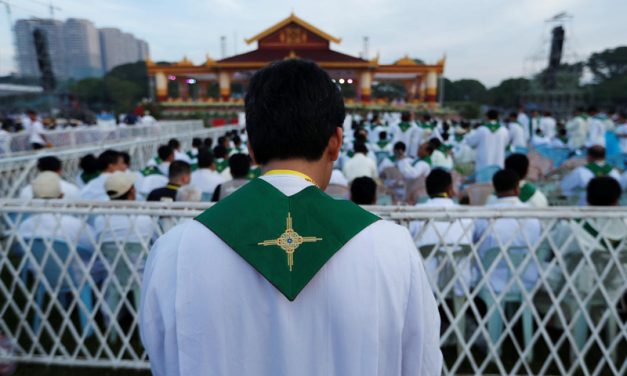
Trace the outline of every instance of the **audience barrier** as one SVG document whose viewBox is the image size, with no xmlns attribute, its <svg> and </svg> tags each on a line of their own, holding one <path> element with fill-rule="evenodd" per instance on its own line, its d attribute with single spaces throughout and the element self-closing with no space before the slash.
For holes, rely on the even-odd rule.
<svg viewBox="0 0 627 376">
<path fill-rule="evenodd" d="M 122 140 L 136 138 L 151 138 L 160 136 L 165 137 L 169 135 L 173 135 L 203 129 L 204 125 L 202 120 L 189 120 L 185 121 L 160 121 L 150 125 L 142 125 L 138 124 L 130 126 L 91 126 L 79 128 L 66 128 L 57 130 L 47 131 L 44 134 L 50 143 L 56 148 L 70 148 L 88 144 L 96 144 L 109 143 Z M 21 155 L 30 150 L 31 150 L 30 138 L 30 134 L 26 132 L 19 132 L 3 139 L 5 145 L 1 150 L 6 152 L 3 154 L 17 155 Z"/>
<path fill-rule="evenodd" d="M 627 371 L 627 330 L 624 295 L 627 289 L 627 210 L 564 207 L 543 209 L 465 208 L 432 211 L 413 207 L 376 206 L 367 208 L 384 218 L 408 227 L 413 233 L 441 313 L 441 344 L 444 355 L 444 374 L 547 374 L 624 375 Z M 9 339 L 10 351 L 0 352 L 1 360 L 74 366 L 148 368 L 148 360 L 139 337 L 137 309 L 144 262 L 154 239 L 170 228 L 199 214 L 210 203 L 169 203 L 123 202 L 97 203 L 81 202 L 0 200 L 2 235 L 0 243 L 0 333 Z M 47 216 L 56 236 L 36 237 L 19 230 L 24 221 L 44 224 L 41 215 Z M 83 240 L 72 239 L 61 230 L 64 216 L 77 217 Z M 87 229 L 92 225 L 114 235 L 100 237 Z"/>
<path fill-rule="evenodd" d="M 151 137 L 145 137 L 125 141 L 79 146 L 62 150 L 47 150 L 22 156 L 9 157 L 0 159 L 0 197 L 12 198 L 19 194 L 19 190 L 31 180 L 36 173 L 37 160 L 43 156 L 55 156 L 63 161 L 63 177 L 68 181 L 74 183 L 80 171 L 79 163 L 80 158 L 90 153 L 96 155 L 107 149 L 111 149 L 128 152 L 131 157 L 131 168 L 136 171 L 142 169 L 150 159 L 156 155 L 158 147 L 173 137 L 180 139 L 182 150 L 190 150 L 192 139 L 196 137 L 202 138 L 211 137 L 217 142 L 217 137 L 224 135 L 227 131 L 244 128 L 239 125 L 232 125 L 212 128 L 187 129 L 171 127 L 167 129 L 180 129 L 176 132 L 171 133 L 167 132 Z M 203 125 L 201 121 L 190 121 L 185 123 L 191 126 L 197 124 Z"/>
</svg>

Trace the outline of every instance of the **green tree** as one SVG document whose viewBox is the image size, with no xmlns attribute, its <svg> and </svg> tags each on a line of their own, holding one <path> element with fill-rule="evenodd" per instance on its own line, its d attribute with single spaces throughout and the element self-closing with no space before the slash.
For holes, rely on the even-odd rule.
<svg viewBox="0 0 627 376">
<path fill-rule="evenodd" d="M 91 107 L 100 107 L 104 104 L 110 103 L 110 98 L 103 80 L 99 78 L 85 78 L 74 83 L 69 88 L 70 92 L 76 96 L 79 100 L 81 102 Z"/>
<path fill-rule="evenodd" d="M 592 54 L 588 60 L 587 65 L 593 74 L 595 82 L 599 83 L 608 80 L 622 76 L 627 74 L 627 46 L 622 46 L 614 49 L 607 49 L 601 52 Z"/>
<path fill-rule="evenodd" d="M 468 101 L 475 102 L 480 104 L 484 103 L 487 98 L 488 90 L 480 81 L 473 79 L 462 79 L 455 81 L 451 81 L 445 78 L 444 83 L 444 90 L 445 102 L 453 102 Z"/>
<path fill-rule="evenodd" d="M 531 84 L 529 79 L 523 78 L 512 78 L 502 81 L 498 86 L 488 89 L 489 104 L 500 107 L 514 108 L 522 104 L 521 96 L 530 89 Z"/>
<path fill-rule="evenodd" d="M 148 71 L 145 62 L 141 61 L 140 62 L 125 64 L 114 67 L 111 71 L 106 74 L 104 78 L 109 78 L 109 77 L 131 82 L 138 86 L 141 90 L 140 97 L 149 97 L 148 89 L 149 91 L 148 82 Z"/>
<path fill-rule="evenodd" d="M 133 82 L 113 77 L 105 77 L 104 82 L 107 93 L 113 104 L 115 113 L 126 112 L 131 111 L 142 97 L 142 88 L 137 84 Z"/>
</svg>

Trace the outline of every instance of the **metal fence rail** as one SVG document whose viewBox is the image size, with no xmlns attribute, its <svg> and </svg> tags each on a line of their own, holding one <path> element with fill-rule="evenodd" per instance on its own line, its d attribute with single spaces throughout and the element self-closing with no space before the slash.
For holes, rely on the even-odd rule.
<svg viewBox="0 0 627 376">
<path fill-rule="evenodd" d="M 623 208 L 580 208 L 516 209 L 472 208 L 433 210 L 392 206 L 368 208 L 383 217 L 409 227 L 424 261 L 442 316 L 441 343 L 445 358 L 444 374 L 545 374 L 624 375 L 627 371 L 627 330 L 624 295 L 627 290 L 627 210 Z M 211 204 L 124 202 L 106 203 L 0 200 L 2 232 L 0 258 L 0 331 L 12 339 L 14 351 L 5 358 L 28 362 L 107 367 L 148 368 L 147 358 L 139 339 L 137 316 L 139 287 L 145 259 L 155 238 L 182 221 L 191 219 Z"/>
<path fill-rule="evenodd" d="M 109 143 L 134 138 L 150 138 L 160 136 L 165 136 L 203 129 L 204 126 L 202 120 L 186 120 L 184 121 L 160 121 L 152 125 L 137 125 L 121 127 L 119 126 L 108 127 L 104 126 L 93 126 L 82 128 L 73 128 L 48 131 L 44 133 L 49 142 L 56 148 L 63 148 L 74 147 L 87 144 L 96 144 Z M 31 135 L 27 132 L 21 132 L 2 139 L 2 145 L 0 145 L 0 155 L 24 155 L 31 147 L 29 140 Z"/>
<path fill-rule="evenodd" d="M 39 153 L 0 159 L 0 197 L 7 198 L 13 198 L 18 194 L 20 189 L 30 181 L 36 173 L 36 160 L 43 156 L 52 155 L 62 160 L 64 178 L 73 183 L 80 170 L 79 166 L 80 158 L 90 153 L 97 155 L 108 148 L 128 152 L 131 157 L 131 168 L 138 171 L 145 166 L 149 159 L 156 155 L 158 147 L 170 138 L 175 137 L 181 142 L 181 146 L 186 150 L 191 147 L 191 142 L 194 137 L 211 137 L 216 138 L 231 130 L 243 128 L 238 125 L 232 125 L 213 128 L 186 131 L 178 133 L 163 133 L 150 138 L 133 139 L 120 142 L 106 143 L 95 145 L 86 145 L 69 149 L 44 151 Z"/>
</svg>

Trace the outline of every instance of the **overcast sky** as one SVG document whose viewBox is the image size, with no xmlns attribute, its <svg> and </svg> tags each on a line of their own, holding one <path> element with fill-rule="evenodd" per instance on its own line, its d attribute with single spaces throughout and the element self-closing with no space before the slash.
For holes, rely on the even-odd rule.
<svg viewBox="0 0 627 376">
<path fill-rule="evenodd" d="M 342 52 L 357 55 L 363 50 L 363 36 L 370 36 L 370 55 L 379 53 L 381 62 L 390 63 L 406 54 L 434 63 L 446 53 L 447 61 L 445 75 L 452 79 L 477 78 L 489 86 L 496 85 L 504 78 L 527 75 L 546 62 L 542 52 L 548 42 L 549 27 L 545 20 L 564 10 L 574 17 L 566 23 L 569 56 L 585 58 L 592 52 L 627 44 L 627 0 L 410 0 L 404 1 L 382 0 L 321 0 L 309 1 L 287 0 L 51 0 L 60 9 L 55 12 L 55 18 L 84 18 L 92 20 L 97 27 L 117 27 L 148 41 L 153 60 L 180 60 L 185 54 L 196 63 L 202 63 L 207 52 L 214 58 L 221 58 L 220 35 L 226 35 L 228 43 L 227 55 L 254 49 L 243 41 L 284 18 L 293 10 L 300 17 L 332 35 L 342 38 L 342 43 L 331 47 Z M 12 39 L 6 13 L 0 3 L 0 75 L 14 69 Z M 4 0 L 12 5 L 12 19 L 50 16 L 45 0 Z"/>
</svg>

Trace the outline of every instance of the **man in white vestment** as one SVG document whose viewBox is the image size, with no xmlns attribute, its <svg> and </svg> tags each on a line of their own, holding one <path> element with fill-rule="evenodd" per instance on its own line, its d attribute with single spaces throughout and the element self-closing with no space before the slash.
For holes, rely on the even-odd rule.
<svg viewBox="0 0 627 376">
<path fill-rule="evenodd" d="M 589 147 L 599 145 L 605 147 L 606 142 L 605 138 L 605 134 L 607 129 L 607 124 L 604 118 L 599 114 L 598 109 L 594 107 L 590 107 L 588 110 L 588 121 L 587 125 L 588 133 L 588 137 L 585 145 Z"/>
<path fill-rule="evenodd" d="M 490 110 L 487 114 L 488 122 L 473 131 L 465 137 L 465 142 L 471 147 L 477 150 L 477 154 L 475 164 L 475 172 L 479 172 L 490 166 L 498 166 L 502 168 L 504 164 L 505 154 L 506 149 L 510 142 L 510 136 L 509 131 L 498 122 L 498 112 L 495 110 Z"/>
<path fill-rule="evenodd" d="M 595 177 L 605 176 L 609 176 L 620 182 L 621 178 L 619 172 L 605 161 L 606 153 L 604 147 L 597 145 L 589 148 L 588 147 L 587 164 L 576 168 L 563 178 L 559 185 L 564 196 L 576 198 L 579 205 L 584 205 L 586 201 L 585 194 L 586 187 L 591 179 Z"/>
<path fill-rule="evenodd" d="M 568 147 L 572 150 L 578 150 L 584 147 L 586 143 L 586 139 L 588 130 L 588 125 L 587 116 L 583 108 L 580 107 L 576 109 L 574 118 L 567 122 L 566 127 L 567 132 L 568 136 Z"/>
<path fill-rule="evenodd" d="M 140 316 L 140 333 L 150 360 L 152 373 L 157 376 L 198 375 L 361 375 L 441 375 L 442 356 L 439 346 L 439 313 L 420 258 L 407 228 L 380 219 L 349 201 L 334 199 L 323 193 L 341 149 L 344 106 L 341 94 L 326 72 L 313 63 L 297 59 L 278 61 L 257 71 L 250 81 L 245 101 L 250 157 L 262 167 L 264 175 L 251 181 L 192 220 L 178 225 L 159 239 L 150 252 L 145 268 Z"/>
<path fill-rule="evenodd" d="M 126 166 L 122 156 L 119 152 L 109 149 L 100 154 L 98 158 L 98 162 L 101 172 L 99 176 L 89 181 L 81 190 L 80 194 L 82 200 L 108 201 L 109 197 L 106 192 L 105 187 L 105 182 L 109 175 L 117 171 L 126 171 Z"/>
</svg>

